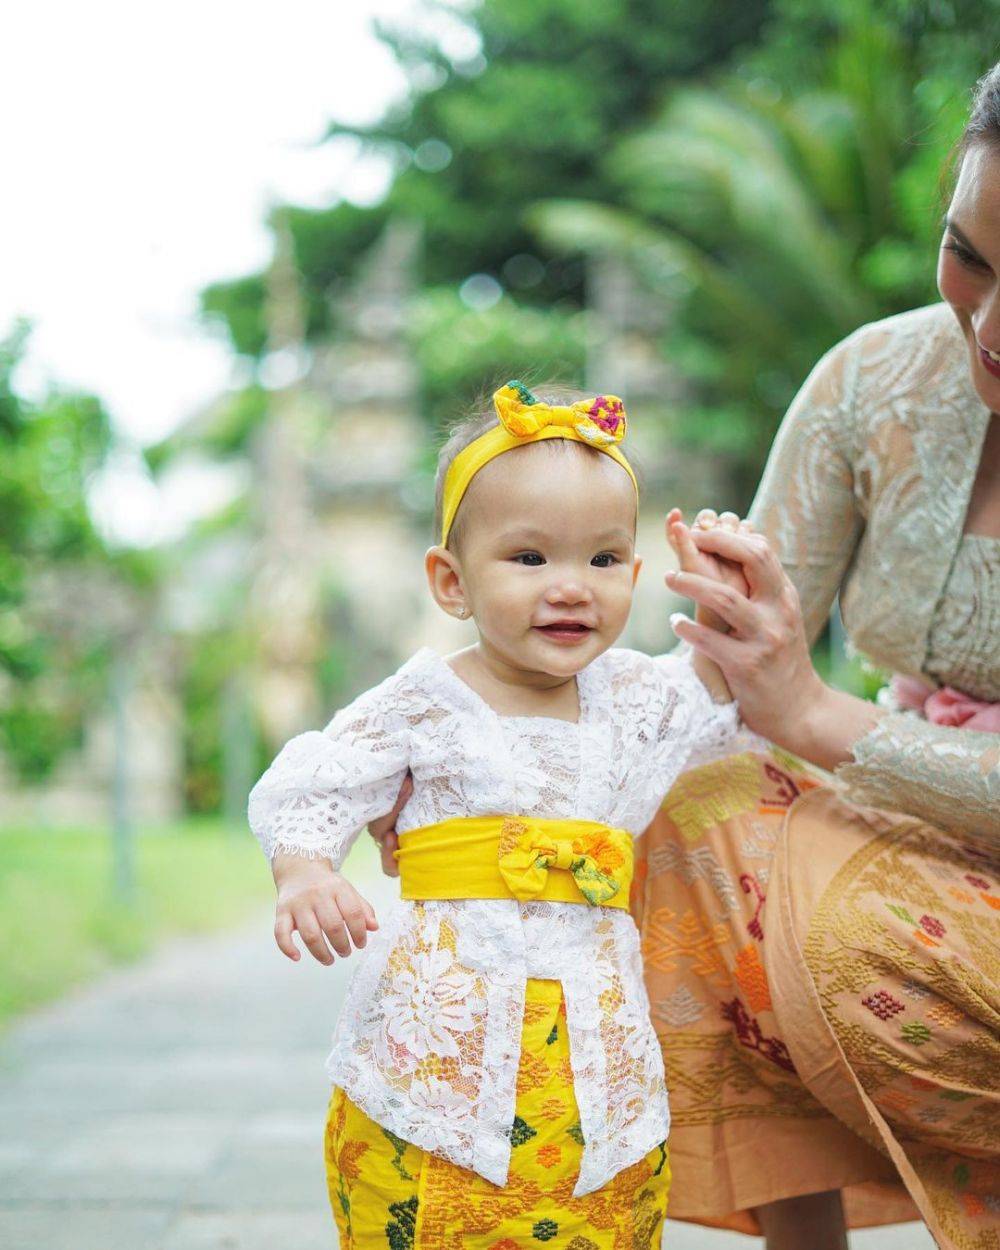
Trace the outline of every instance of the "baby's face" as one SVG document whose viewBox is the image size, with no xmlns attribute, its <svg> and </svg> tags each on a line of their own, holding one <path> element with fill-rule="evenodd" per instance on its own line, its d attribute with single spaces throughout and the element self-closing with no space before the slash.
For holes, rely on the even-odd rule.
<svg viewBox="0 0 1000 1250">
<path fill-rule="evenodd" d="M 467 604 L 474 615 L 482 643 L 501 661 L 519 669 L 565 677 L 574 675 L 615 642 L 627 622 L 638 564 L 635 554 L 636 491 L 626 472 L 608 456 L 570 443 L 553 441 L 512 450 L 491 460 L 474 478 L 461 506 L 464 513 L 458 557 Z"/>
</svg>

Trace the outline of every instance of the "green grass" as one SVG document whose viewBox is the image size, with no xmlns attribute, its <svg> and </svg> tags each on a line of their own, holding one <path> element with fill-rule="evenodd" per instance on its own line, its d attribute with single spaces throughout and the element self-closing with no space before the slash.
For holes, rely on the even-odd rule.
<svg viewBox="0 0 1000 1250">
<path fill-rule="evenodd" d="M 106 831 L 0 830 L 0 1027 L 15 1014 L 48 1001 L 114 965 L 136 960 L 167 935 L 218 930 L 237 924 L 273 900 L 273 886 L 266 862 L 250 832 L 228 830 L 217 822 L 192 822 L 145 833 L 136 838 L 136 899 L 127 907 L 113 898 L 110 834 Z"/>
</svg>

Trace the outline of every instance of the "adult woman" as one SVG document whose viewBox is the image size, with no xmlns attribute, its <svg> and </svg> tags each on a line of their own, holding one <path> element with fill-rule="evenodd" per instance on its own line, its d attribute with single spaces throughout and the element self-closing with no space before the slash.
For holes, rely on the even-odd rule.
<svg viewBox="0 0 1000 1250">
<path fill-rule="evenodd" d="M 772 545 L 723 527 L 692 531 L 699 546 L 742 564 L 752 591 L 749 601 L 692 574 L 668 574 L 669 585 L 725 617 L 729 636 L 684 621 L 677 633 L 720 663 L 749 725 L 777 748 L 703 766 L 679 780 L 645 839 L 648 867 L 642 918 L 649 994 L 664 1048 L 673 1108 L 674 1216 L 767 1233 L 770 1246 L 845 1246 L 839 1194 L 853 1226 L 922 1216 L 944 1248 L 1000 1246 L 998 919 L 1000 904 L 1000 736 L 1000 621 L 1000 64 L 981 82 L 960 150 L 959 175 L 942 242 L 937 282 L 945 303 L 865 327 L 832 350 L 817 366 L 784 420 L 750 517 Z M 918 714 L 867 703 L 824 686 L 807 654 L 839 590 L 846 630 L 855 646 L 896 677 L 895 696 Z M 784 750 L 836 772 L 848 795 L 804 771 Z"/>
</svg>

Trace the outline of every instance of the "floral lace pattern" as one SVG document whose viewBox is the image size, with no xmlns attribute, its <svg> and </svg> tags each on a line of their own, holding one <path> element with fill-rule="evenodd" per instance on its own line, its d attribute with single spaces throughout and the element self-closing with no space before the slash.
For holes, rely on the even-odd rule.
<svg viewBox="0 0 1000 1250">
<path fill-rule="evenodd" d="M 467 900 L 399 902 L 369 943 L 348 992 L 326 1069 L 368 1116 L 406 1140 L 503 1185 L 509 1167 L 525 988 L 528 977 L 560 980 L 565 994 L 573 1079 L 585 1145 L 575 1195 L 591 1192 L 645 1155 L 667 1135 L 669 1116 L 660 1049 L 649 1020 L 637 933 L 631 915 L 620 910 L 561 903 Z M 286 746 L 250 795 L 250 824 L 269 856 L 281 849 L 328 857 L 339 866 L 362 826 L 391 807 L 408 767 L 415 790 L 396 824 L 400 833 L 452 817 L 500 814 L 599 821 L 640 835 L 691 755 L 726 754 L 737 730 L 736 705 L 715 705 L 684 656 L 650 657 L 623 649 L 609 650 L 579 675 L 580 721 L 499 716 L 437 655 L 425 648 L 391 677 L 338 714 L 324 732 L 304 733 Z"/>
<path fill-rule="evenodd" d="M 777 436 L 751 515 L 769 537 L 799 593 L 810 639 L 823 627 L 837 592 L 851 645 L 885 669 L 994 700 L 1000 699 L 1000 654 L 992 624 L 996 608 L 974 611 L 968 599 L 977 585 L 995 598 L 998 581 L 953 577 L 972 489 L 990 418 L 971 382 L 966 344 L 949 307 L 939 304 L 865 326 L 836 347 L 819 362 L 789 411 Z M 994 839 L 1000 832 L 1000 751 L 987 735 L 946 726 L 933 726 L 908 713 L 888 716 L 855 746 L 853 759 L 836 774 L 862 802 L 917 816 L 952 831 Z M 947 623 L 961 604 L 967 616 L 962 648 L 953 648 Z"/>
</svg>

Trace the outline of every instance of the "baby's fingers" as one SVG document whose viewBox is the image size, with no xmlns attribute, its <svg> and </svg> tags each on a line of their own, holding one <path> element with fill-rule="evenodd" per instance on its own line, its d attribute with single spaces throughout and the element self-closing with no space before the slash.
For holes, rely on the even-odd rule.
<svg viewBox="0 0 1000 1250">
<path fill-rule="evenodd" d="M 676 541 L 673 531 L 673 527 L 678 523 L 683 521 L 683 513 L 680 508 L 674 507 L 667 514 L 665 520 L 665 525 L 666 537 L 669 545 L 676 551 Z"/>
<path fill-rule="evenodd" d="M 698 549 L 693 542 L 689 528 L 682 522 L 676 522 L 671 527 L 673 535 L 673 543 L 681 568 L 688 571 L 699 569 L 705 564 Z"/>
<path fill-rule="evenodd" d="M 348 881 L 341 879 L 337 887 L 334 902 L 356 948 L 361 949 L 366 945 L 369 928 L 377 927 L 374 911 L 368 903 Z"/>
<path fill-rule="evenodd" d="M 352 953 L 351 938 L 343 911 L 337 899 L 317 907 L 317 920 L 330 945 L 339 956 L 346 958 Z"/>
<path fill-rule="evenodd" d="M 294 943 L 292 936 L 294 924 L 292 917 L 287 911 L 280 911 L 277 916 L 274 928 L 274 935 L 277 946 L 287 957 L 297 962 L 300 958 L 300 953 Z"/>
<path fill-rule="evenodd" d="M 327 945 L 321 920 L 312 907 L 295 912 L 294 917 L 295 925 L 304 944 L 317 961 L 327 966 L 331 965 L 335 961 Z"/>
</svg>

